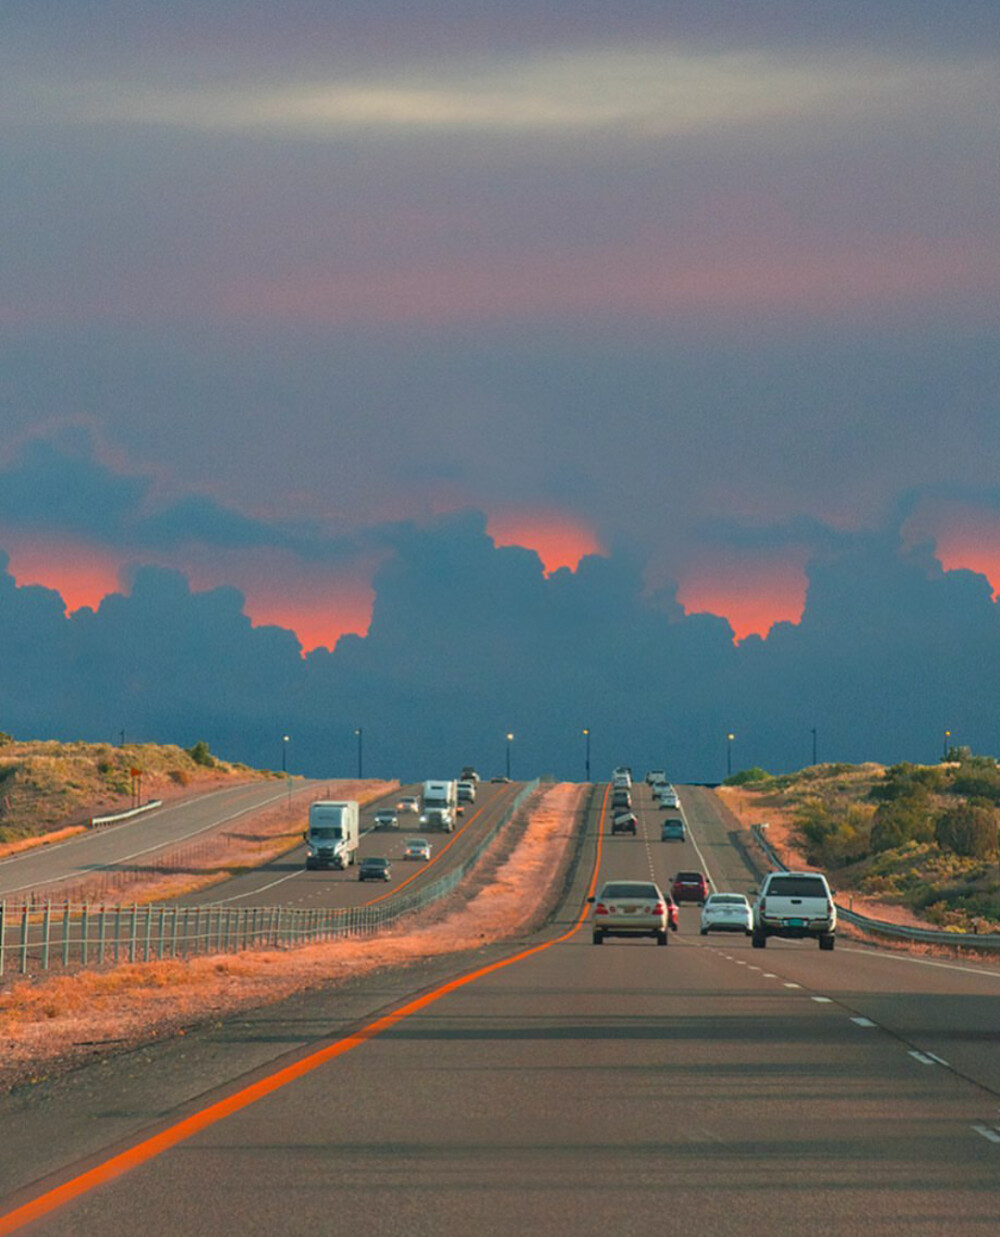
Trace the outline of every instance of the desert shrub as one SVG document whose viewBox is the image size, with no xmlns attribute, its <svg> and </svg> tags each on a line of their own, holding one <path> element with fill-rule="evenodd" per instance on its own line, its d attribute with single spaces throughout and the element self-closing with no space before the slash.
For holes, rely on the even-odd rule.
<svg viewBox="0 0 1000 1237">
<path fill-rule="evenodd" d="M 201 766 L 210 768 L 215 766 L 216 762 L 210 751 L 206 742 L 202 740 L 196 743 L 188 750 L 188 754 L 195 763 Z"/>
<path fill-rule="evenodd" d="M 770 780 L 770 775 L 763 768 L 753 767 L 741 771 L 725 779 L 724 785 L 738 786 L 755 783 L 759 783 Z"/>
<path fill-rule="evenodd" d="M 917 792 L 942 791 L 948 789 L 950 781 L 949 772 L 936 766 L 921 766 L 908 763 L 892 766 L 886 770 L 884 779 L 872 786 L 869 797 L 877 801 L 890 801 L 907 797 Z"/>
<path fill-rule="evenodd" d="M 0 785 L 15 779 L 17 774 L 21 767 L 20 761 L 4 765 L 0 765 Z"/>
<path fill-rule="evenodd" d="M 99 773 L 105 777 L 114 772 L 115 766 L 113 762 L 105 757 L 101 757 L 96 762 L 96 766 Z"/>
<path fill-rule="evenodd" d="M 169 772 L 169 779 L 176 784 L 183 786 L 188 785 L 189 781 L 188 773 L 181 769 L 174 769 Z"/>
<path fill-rule="evenodd" d="M 14 741 L 13 736 L 5 732 L 0 732 L 0 747 L 11 745 Z"/>
<path fill-rule="evenodd" d="M 858 805 L 834 804 L 819 798 L 812 798 L 804 801 L 796 811 L 795 822 L 798 831 L 805 842 L 808 861 L 826 868 L 842 867 L 867 855 L 870 847 L 871 816 L 869 811 Z"/>
<path fill-rule="evenodd" d="M 884 801 L 877 807 L 872 824 L 870 840 L 873 853 L 880 853 L 898 848 L 908 842 L 927 842 L 935 840 L 935 821 L 931 798 L 927 791 L 915 785 L 907 795 Z"/>
<path fill-rule="evenodd" d="M 964 803 L 948 809 L 938 816 L 935 827 L 935 837 L 940 847 L 961 856 L 982 859 L 997 855 L 1000 820 L 996 809 L 989 804 Z"/>
<path fill-rule="evenodd" d="M 1000 801 L 1000 772 L 994 764 L 983 766 L 968 764 L 957 771 L 950 786 L 954 793 L 969 797 L 986 799 L 995 803 Z"/>
</svg>

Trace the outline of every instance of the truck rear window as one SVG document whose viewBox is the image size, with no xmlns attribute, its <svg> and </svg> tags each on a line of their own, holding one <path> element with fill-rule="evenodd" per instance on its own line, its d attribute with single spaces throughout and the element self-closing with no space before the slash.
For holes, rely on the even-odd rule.
<svg viewBox="0 0 1000 1237">
<path fill-rule="evenodd" d="M 817 877 L 795 876 L 778 876 L 771 880 L 767 887 L 767 894 L 775 896 L 794 897 L 826 898 L 827 892 L 823 881 Z"/>
</svg>

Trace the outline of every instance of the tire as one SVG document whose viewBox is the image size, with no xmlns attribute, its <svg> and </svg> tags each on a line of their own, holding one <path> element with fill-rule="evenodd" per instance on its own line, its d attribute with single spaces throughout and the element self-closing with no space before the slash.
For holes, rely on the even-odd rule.
<svg viewBox="0 0 1000 1237">
<path fill-rule="evenodd" d="M 766 933 L 754 931 L 752 934 L 752 948 L 765 948 L 767 941 Z"/>
<path fill-rule="evenodd" d="M 706 928 L 702 928 L 701 930 L 700 928 L 700 935 L 703 936 L 707 936 L 709 932 L 710 931 Z"/>
<path fill-rule="evenodd" d="M 593 933 L 593 945 L 602 945 L 604 942 L 604 935 L 602 931 L 595 929 Z"/>
<path fill-rule="evenodd" d="M 668 935 L 666 931 L 660 931 L 656 933 L 657 946 L 668 946 Z"/>
<path fill-rule="evenodd" d="M 835 936 L 832 934 L 824 934 L 819 937 L 819 949 L 826 951 L 833 951 L 835 944 Z"/>
</svg>

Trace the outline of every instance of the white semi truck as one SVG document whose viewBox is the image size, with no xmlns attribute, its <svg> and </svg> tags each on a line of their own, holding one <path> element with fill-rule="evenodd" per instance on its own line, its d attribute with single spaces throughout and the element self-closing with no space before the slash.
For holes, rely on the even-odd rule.
<svg viewBox="0 0 1000 1237">
<path fill-rule="evenodd" d="M 306 869 L 329 868 L 345 869 L 356 862 L 359 844 L 359 804 L 355 801 L 331 801 L 317 800 L 310 805 L 308 827 L 304 835 L 307 843 Z"/>
<path fill-rule="evenodd" d="M 429 780 L 424 783 L 422 799 L 421 823 L 429 828 L 435 828 L 449 833 L 454 831 L 458 805 L 457 784 L 456 780 Z"/>
</svg>

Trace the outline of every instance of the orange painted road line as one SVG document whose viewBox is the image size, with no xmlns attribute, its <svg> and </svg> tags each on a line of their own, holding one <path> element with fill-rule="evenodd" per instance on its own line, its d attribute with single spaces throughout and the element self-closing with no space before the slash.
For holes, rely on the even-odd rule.
<svg viewBox="0 0 1000 1237">
<path fill-rule="evenodd" d="M 439 861 L 447 851 L 464 833 L 486 809 L 485 805 L 480 808 L 454 833 L 446 844 L 439 849 L 432 859 L 415 872 L 385 893 L 362 904 L 364 906 L 372 906 L 397 894 L 400 890 L 420 877 L 435 863 Z"/>
<path fill-rule="evenodd" d="M 113 1181 L 222 1120 L 242 1110 L 320 1067 L 362 1045 L 449 994 L 479 979 L 567 941 L 579 930 L 587 916 L 590 905 L 585 901 L 576 921 L 563 935 L 449 981 L 370 1023 L 353 1034 L 326 1046 L 225 1098 L 181 1120 L 61 1185 L 0 1216 L 0 1237 L 4 1237 L 68 1204 L 101 1185 Z M 593 896 L 601 861 L 603 825 L 609 791 L 606 787 L 599 815 L 596 854 L 588 895 Z"/>
</svg>

